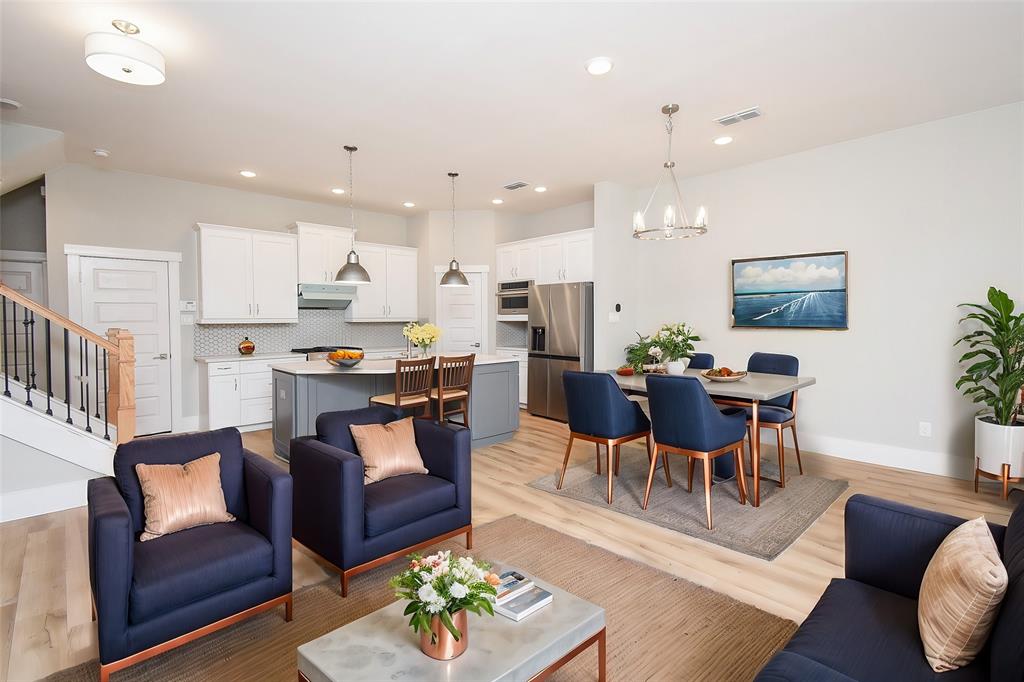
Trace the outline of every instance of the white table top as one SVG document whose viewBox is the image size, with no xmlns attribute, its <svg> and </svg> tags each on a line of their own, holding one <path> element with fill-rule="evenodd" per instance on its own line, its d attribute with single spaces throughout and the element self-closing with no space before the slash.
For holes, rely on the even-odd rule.
<svg viewBox="0 0 1024 682">
<path fill-rule="evenodd" d="M 344 368 L 332 366 L 326 360 L 273 363 L 270 369 L 294 375 L 371 374 L 394 374 L 396 360 L 379 360 L 365 359 L 353 368 Z M 486 354 L 477 354 L 475 360 L 475 366 L 518 362 L 512 357 Z"/>
<path fill-rule="evenodd" d="M 815 377 L 799 377 L 751 372 L 741 380 L 734 382 L 713 382 L 700 375 L 702 370 L 687 369 L 684 375 L 699 379 L 709 394 L 716 396 L 762 401 L 772 399 L 812 385 L 816 383 Z M 646 375 L 621 376 L 611 372 L 621 389 L 642 393 L 646 392 Z"/>
<path fill-rule="evenodd" d="M 298 648 L 298 670 L 311 682 L 377 682 L 381 680 L 471 682 L 525 682 L 558 660 L 605 627 L 605 610 L 534 577 L 535 583 L 553 594 L 553 602 L 519 622 L 500 616 L 477 616 L 469 613 L 468 648 L 460 657 L 450 661 L 433 660 L 419 650 L 419 637 L 408 625 L 408 618 L 402 615 L 406 601 L 396 602 L 331 632 Z"/>
</svg>

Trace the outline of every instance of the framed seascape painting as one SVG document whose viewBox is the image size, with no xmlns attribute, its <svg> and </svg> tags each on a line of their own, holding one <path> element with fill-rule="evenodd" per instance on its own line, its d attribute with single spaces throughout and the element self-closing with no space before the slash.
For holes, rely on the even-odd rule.
<svg viewBox="0 0 1024 682">
<path fill-rule="evenodd" d="M 737 328 L 778 328 L 848 330 L 847 251 L 830 252 L 761 258 L 737 259 L 732 261 L 732 327 Z"/>
</svg>

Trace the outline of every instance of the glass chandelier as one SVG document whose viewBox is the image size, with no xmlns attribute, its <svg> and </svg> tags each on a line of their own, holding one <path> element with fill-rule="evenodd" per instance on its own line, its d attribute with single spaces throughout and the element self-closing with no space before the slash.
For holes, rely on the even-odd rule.
<svg viewBox="0 0 1024 682">
<path fill-rule="evenodd" d="M 707 232 L 707 212 L 704 206 L 699 206 L 695 219 L 691 222 L 683 204 L 674 170 L 675 164 L 672 158 L 672 144 L 673 124 L 672 117 L 679 109 L 678 104 L 669 104 L 662 107 L 661 111 L 667 118 L 665 126 L 668 137 L 668 149 L 663 171 L 645 207 L 635 212 L 633 218 L 633 235 L 635 239 L 652 240 L 664 240 L 688 238 L 702 235 Z"/>
<path fill-rule="evenodd" d="M 448 175 L 451 180 L 451 191 L 452 231 L 452 259 L 449 265 L 449 269 L 442 277 L 440 281 L 440 286 L 445 287 L 456 287 L 469 286 L 469 282 L 464 273 L 461 272 L 459 264 L 456 258 L 456 214 L 455 191 L 455 179 L 460 175 L 456 172 L 449 172 Z"/>
<path fill-rule="evenodd" d="M 344 149 L 349 153 L 349 189 L 348 193 L 352 233 L 351 240 L 351 249 L 346 258 L 346 262 L 337 273 L 334 281 L 337 283 L 357 285 L 370 283 L 371 279 L 365 268 L 360 264 L 358 255 L 355 250 L 356 232 L 357 234 L 354 211 L 353 188 L 353 155 L 358 147 L 346 145 Z"/>
</svg>

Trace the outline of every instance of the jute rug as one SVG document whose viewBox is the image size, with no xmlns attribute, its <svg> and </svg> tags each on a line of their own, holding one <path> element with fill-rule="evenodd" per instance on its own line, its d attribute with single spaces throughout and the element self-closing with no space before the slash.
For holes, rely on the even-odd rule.
<svg viewBox="0 0 1024 682">
<path fill-rule="evenodd" d="M 848 486 L 848 482 L 798 474 L 798 468 L 787 466 L 786 487 L 780 489 L 775 482 L 761 480 L 761 506 L 740 505 L 735 479 L 712 485 L 713 530 L 707 530 L 703 478 L 699 461 L 695 470 L 692 493 L 687 493 L 686 457 L 669 455 L 673 487 L 668 489 L 660 464 L 656 472 L 647 511 L 641 509 L 648 473 L 648 461 L 641 449 L 624 447 L 621 455 L 619 476 L 615 478 L 611 510 L 755 557 L 771 561 L 794 542 L 820 517 Z M 591 458 L 587 464 L 567 469 L 563 488 L 557 491 L 558 471 L 530 482 L 531 487 L 607 509 L 607 475 L 602 466 L 602 475 L 598 476 Z M 779 478 L 774 451 L 769 451 L 772 455 L 761 460 L 761 477 Z M 748 469 L 747 490 L 751 494 L 753 481 Z"/>
<path fill-rule="evenodd" d="M 608 679 L 622 682 L 642 680 L 751 680 L 773 653 L 784 645 L 795 630 L 795 624 L 713 591 L 617 555 L 522 518 L 510 516 L 475 529 L 473 557 L 510 563 L 607 609 Z M 268 681 L 294 682 L 296 678 L 296 647 L 390 603 L 394 599 L 385 582 L 403 566 L 400 560 L 352 579 L 348 598 L 341 598 L 337 580 L 330 580 L 295 592 L 294 621 L 286 624 L 281 607 L 112 675 L 112 681 L 166 682 L 171 680 Z M 596 646 L 556 673 L 556 680 L 596 680 Z M 49 676 L 51 682 L 96 682 L 99 664 L 94 661 Z M 440 545 L 459 554 L 467 554 L 460 538 Z M 410 646 L 417 645 L 410 631 Z"/>
</svg>

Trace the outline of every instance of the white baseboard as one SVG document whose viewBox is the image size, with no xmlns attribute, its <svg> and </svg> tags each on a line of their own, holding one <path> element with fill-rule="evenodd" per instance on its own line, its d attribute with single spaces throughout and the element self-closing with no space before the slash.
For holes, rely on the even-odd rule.
<svg viewBox="0 0 1024 682">
<path fill-rule="evenodd" d="M 879 443 L 852 440 L 800 431 L 799 436 L 802 449 L 840 458 L 885 466 L 895 468 L 969 480 L 974 478 L 974 461 L 969 458 L 946 453 L 921 450 Z"/>
<path fill-rule="evenodd" d="M 81 480 L 30 489 L 7 492 L 0 495 L 0 523 L 64 510 L 87 505 L 87 481 Z"/>
<path fill-rule="evenodd" d="M 194 416 L 183 416 L 180 421 L 178 427 L 174 432 L 187 432 L 198 431 L 200 427 L 199 417 L 196 415 Z"/>
</svg>

